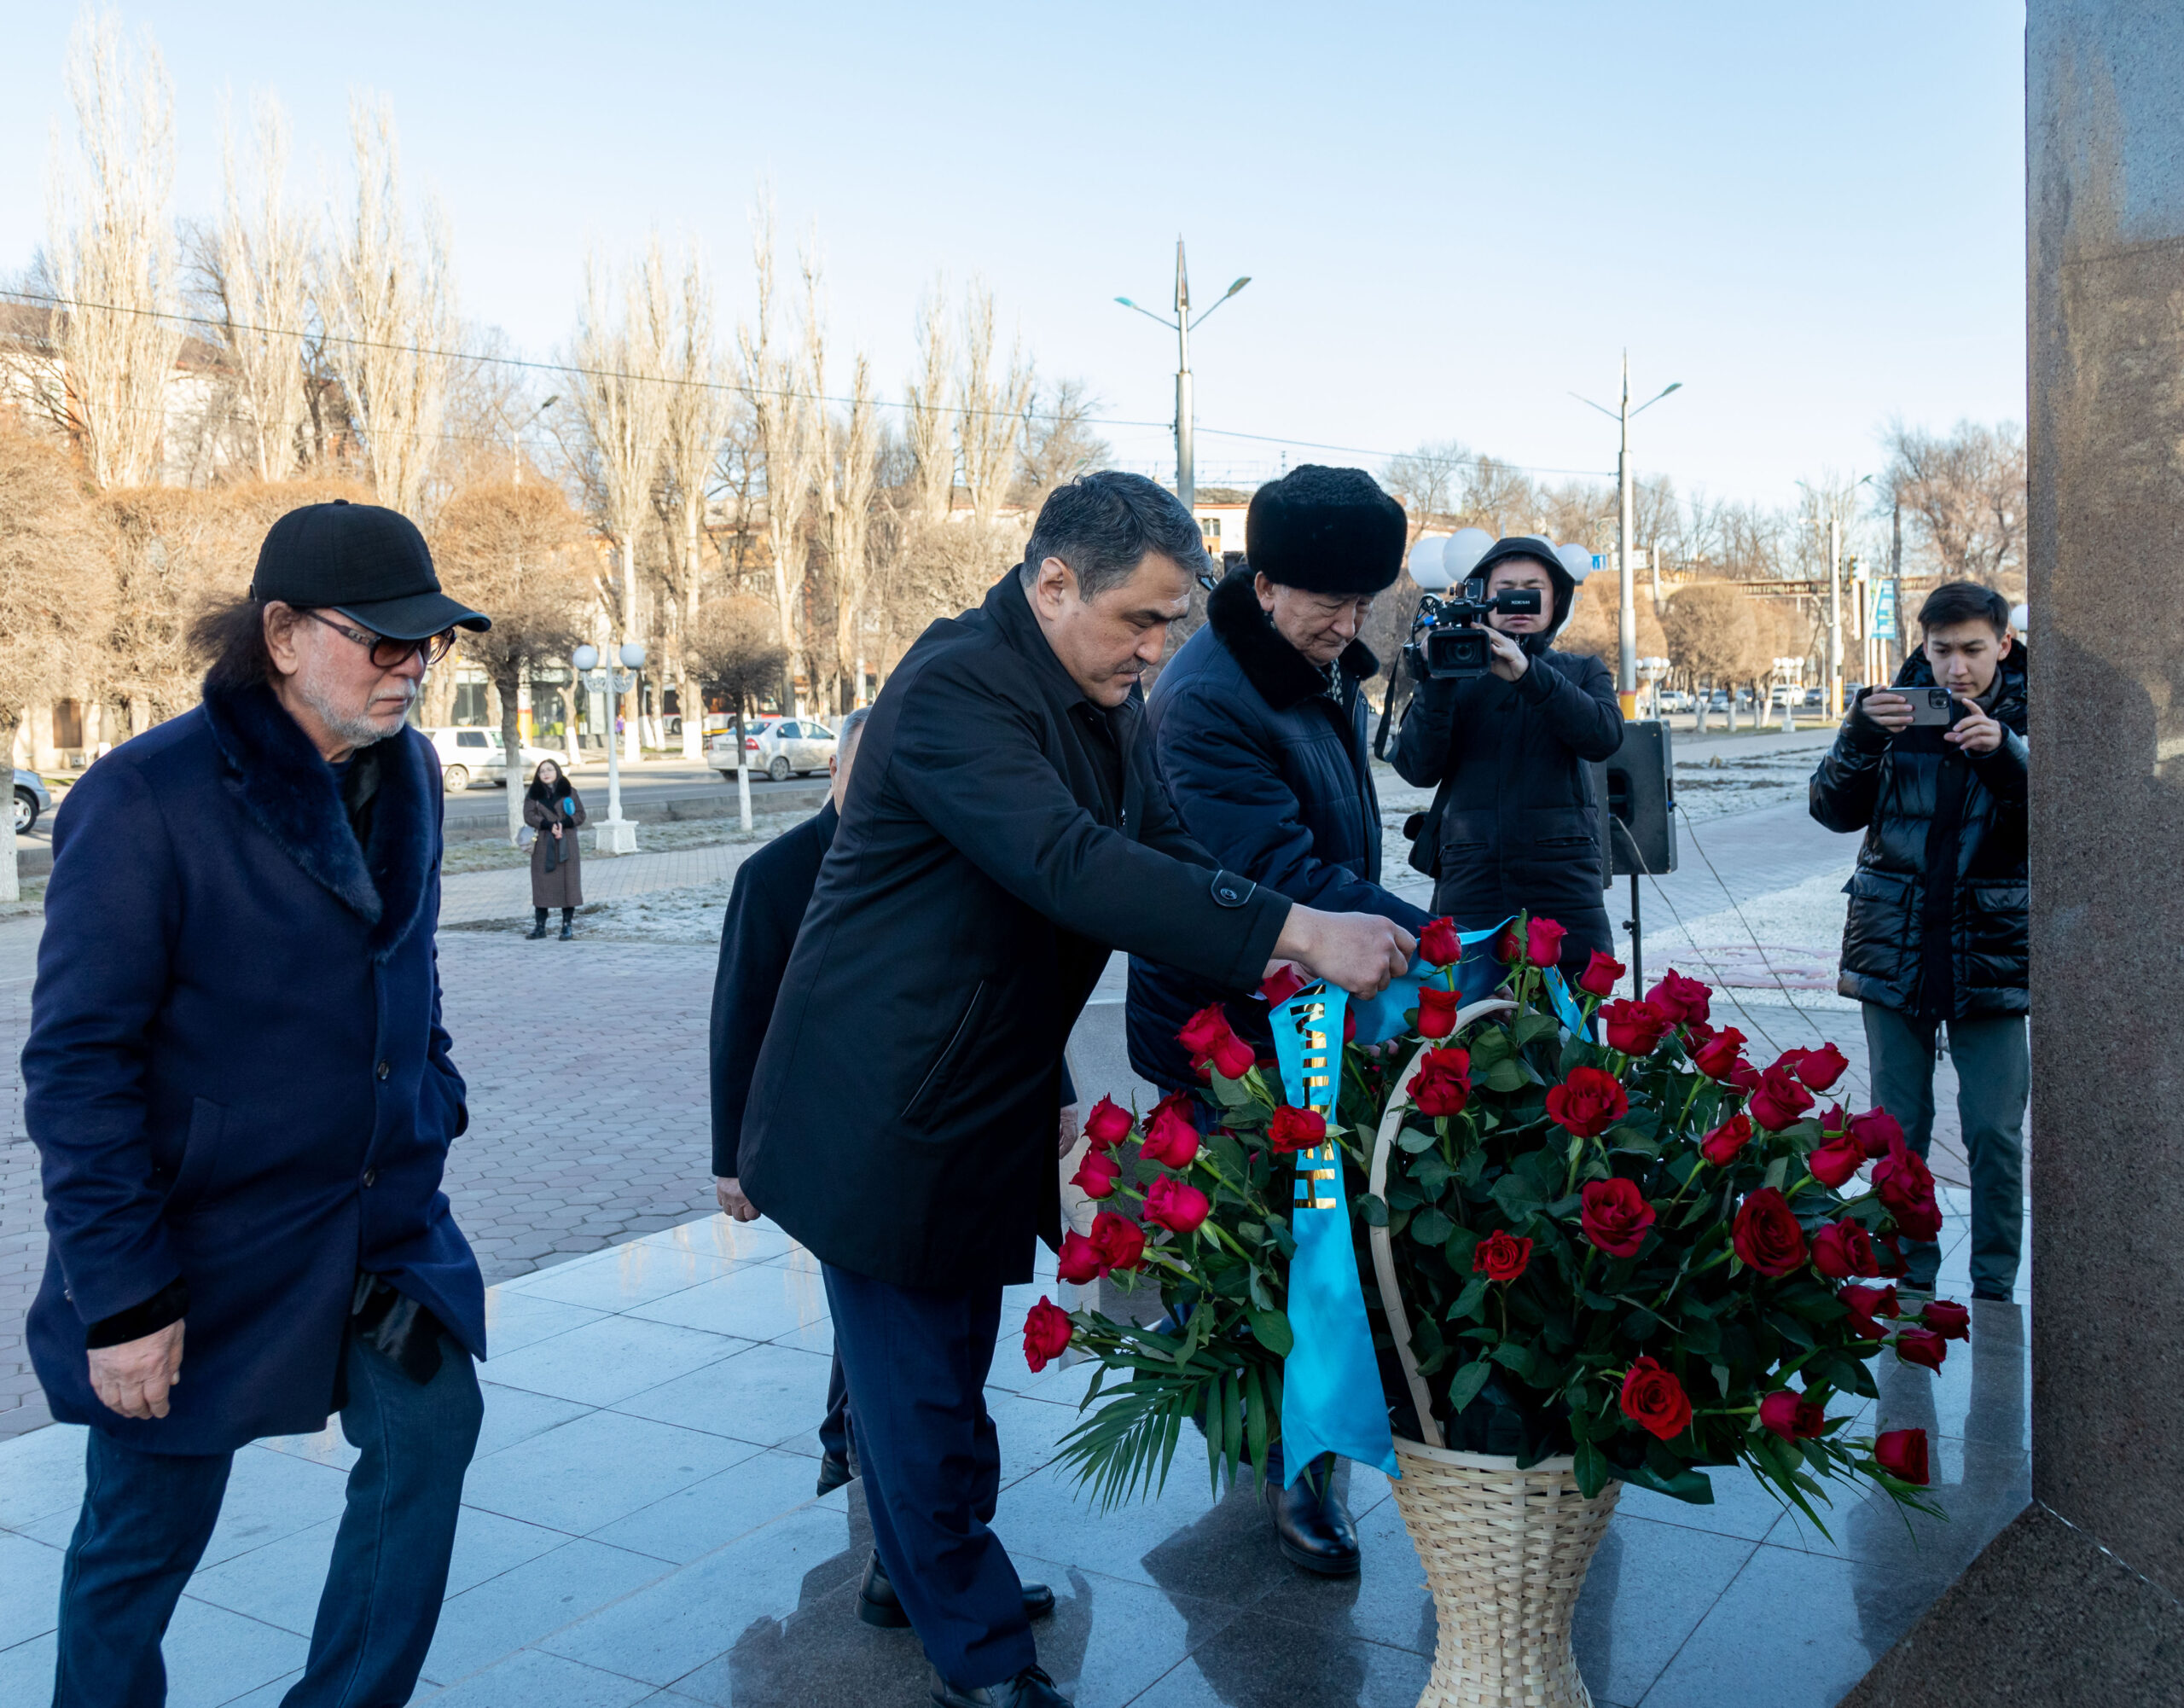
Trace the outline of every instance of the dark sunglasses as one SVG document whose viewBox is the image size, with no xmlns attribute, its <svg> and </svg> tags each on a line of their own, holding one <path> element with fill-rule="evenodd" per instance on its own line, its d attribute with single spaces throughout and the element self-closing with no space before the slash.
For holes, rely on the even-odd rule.
<svg viewBox="0 0 2184 1708">
<path fill-rule="evenodd" d="M 421 655 L 427 668 L 446 655 L 456 641 L 456 630 L 451 628 L 435 636 L 415 641 L 393 639 L 354 629 L 312 611 L 303 613 L 369 650 L 372 664 L 380 670 L 391 670 L 405 663 L 412 655 Z"/>
</svg>

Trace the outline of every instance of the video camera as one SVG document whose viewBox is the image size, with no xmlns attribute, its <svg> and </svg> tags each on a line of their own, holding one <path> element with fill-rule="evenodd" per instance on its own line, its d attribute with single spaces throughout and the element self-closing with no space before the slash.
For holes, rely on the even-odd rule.
<svg viewBox="0 0 2184 1708">
<path fill-rule="evenodd" d="M 1422 597 L 1403 653 L 1415 678 L 1467 679 L 1487 674 L 1493 653 L 1485 632 L 1479 625 L 1491 614 L 1538 616 L 1543 607 L 1538 589 L 1509 589 L 1489 598 L 1484 578 L 1473 578 L 1464 582 L 1457 597 L 1444 600 L 1429 593 Z"/>
</svg>

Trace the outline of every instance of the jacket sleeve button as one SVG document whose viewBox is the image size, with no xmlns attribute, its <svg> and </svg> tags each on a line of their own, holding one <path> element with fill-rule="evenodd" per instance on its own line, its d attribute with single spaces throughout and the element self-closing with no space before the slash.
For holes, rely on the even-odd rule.
<svg viewBox="0 0 2184 1708">
<path fill-rule="evenodd" d="M 367 1169 L 362 1177 L 362 1185 L 368 1188 L 375 1185 L 376 1173 L 375 1169 Z"/>
<path fill-rule="evenodd" d="M 391 1073 L 391 1066 L 386 1060 L 381 1060 L 376 1066 L 376 1077 L 383 1082 L 389 1078 Z"/>
</svg>

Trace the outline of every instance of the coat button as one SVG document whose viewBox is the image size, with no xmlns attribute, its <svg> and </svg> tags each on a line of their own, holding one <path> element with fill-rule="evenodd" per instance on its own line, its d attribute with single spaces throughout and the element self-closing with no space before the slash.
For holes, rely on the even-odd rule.
<svg viewBox="0 0 2184 1708">
<path fill-rule="evenodd" d="M 376 1076 L 380 1080 L 386 1081 L 391 1075 L 391 1066 L 386 1060 L 377 1063 Z"/>
<path fill-rule="evenodd" d="M 376 1173 L 375 1169 L 366 1169 L 362 1178 L 362 1184 L 368 1188 L 375 1185 Z"/>
</svg>

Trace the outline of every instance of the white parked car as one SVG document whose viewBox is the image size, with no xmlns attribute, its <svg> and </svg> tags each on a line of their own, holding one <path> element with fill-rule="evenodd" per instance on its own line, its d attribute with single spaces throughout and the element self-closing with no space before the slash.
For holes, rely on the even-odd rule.
<svg viewBox="0 0 2184 1708">
<path fill-rule="evenodd" d="M 444 727 L 423 730 L 433 743 L 442 768 L 444 788 L 448 793 L 458 793 L 480 782 L 505 785 L 507 779 L 506 758 L 499 730 L 478 728 Z"/>
<path fill-rule="evenodd" d="M 814 718 L 772 719 L 756 728 L 746 724 L 744 742 L 745 764 L 779 782 L 797 775 L 823 773 L 835 753 L 835 732 Z M 708 762 L 730 782 L 737 773 L 733 729 L 716 735 L 708 743 Z"/>
</svg>

